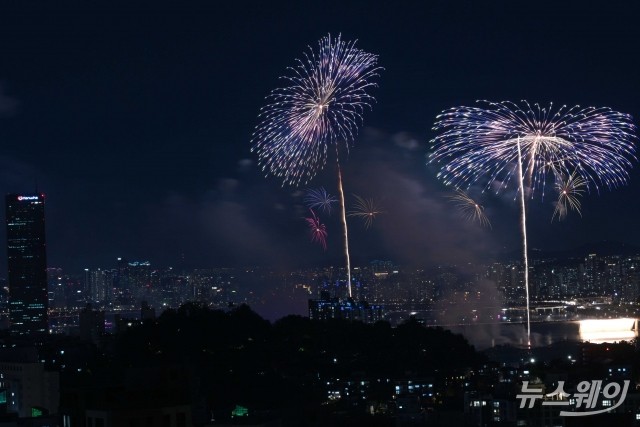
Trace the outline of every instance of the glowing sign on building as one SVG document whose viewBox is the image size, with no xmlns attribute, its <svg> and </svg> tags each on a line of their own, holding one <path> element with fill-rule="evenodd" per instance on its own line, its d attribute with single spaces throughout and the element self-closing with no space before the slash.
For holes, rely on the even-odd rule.
<svg viewBox="0 0 640 427">
<path fill-rule="evenodd" d="M 248 408 L 238 405 L 236 405 L 236 406 L 232 412 L 231 414 L 232 418 L 235 417 L 239 417 L 248 416 L 249 410 L 248 412 Z"/>
</svg>

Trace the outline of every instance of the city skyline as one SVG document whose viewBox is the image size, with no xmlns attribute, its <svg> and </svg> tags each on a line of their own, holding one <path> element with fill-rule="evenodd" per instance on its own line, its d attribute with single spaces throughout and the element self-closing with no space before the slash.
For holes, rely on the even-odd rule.
<svg viewBox="0 0 640 427">
<path fill-rule="evenodd" d="M 86 269 L 81 273 L 49 268 L 49 303 L 54 312 L 75 313 L 88 304 L 108 312 L 136 312 L 144 302 L 159 313 L 192 302 L 222 309 L 247 304 L 267 319 L 275 321 L 290 314 L 306 315 L 308 301 L 326 293 L 332 298 L 347 301 L 344 266 L 302 268 L 286 271 L 265 267 L 182 269 L 152 265 L 148 262 L 119 259 L 117 263 Z M 463 323 L 495 323 L 503 320 L 494 317 L 504 309 L 514 310 L 523 316 L 525 299 L 522 262 L 516 257 L 511 260 L 499 260 L 478 264 L 439 265 L 421 268 L 412 268 L 380 260 L 353 266 L 354 301 L 381 305 L 383 316 L 394 324 L 406 319 L 410 311 L 442 309 L 440 314 L 436 310 L 427 316 L 430 322 L 440 325 Z M 590 312 L 592 316 L 606 316 L 616 312 L 624 313 L 640 298 L 640 250 L 619 253 L 611 252 L 614 248 L 599 253 L 557 254 L 552 257 L 532 259 L 530 264 L 532 312 L 537 313 L 549 305 L 571 307 L 570 301 L 606 301 L 613 311 Z M 517 317 L 508 315 L 509 321 L 519 322 Z M 53 331 L 64 330 L 57 324 Z"/>
</svg>

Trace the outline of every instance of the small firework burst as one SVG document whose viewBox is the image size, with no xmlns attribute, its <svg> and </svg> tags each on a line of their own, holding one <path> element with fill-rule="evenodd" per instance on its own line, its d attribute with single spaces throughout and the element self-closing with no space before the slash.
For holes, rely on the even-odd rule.
<svg viewBox="0 0 640 427">
<path fill-rule="evenodd" d="M 305 219 L 309 228 L 310 236 L 312 242 L 318 242 L 326 251 L 327 245 L 326 239 L 328 235 L 326 230 L 326 226 L 320 222 L 320 220 L 314 211 L 310 208 L 311 217 L 306 217 Z"/>
<path fill-rule="evenodd" d="M 306 206 L 312 209 L 320 210 L 329 215 L 331 214 L 332 206 L 333 203 L 337 203 L 338 201 L 335 197 L 330 194 L 322 187 L 319 188 L 307 190 L 303 200 Z"/>
<path fill-rule="evenodd" d="M 581 216 L 581 205 L 579 197 L 583 195 L 586 190 L 586 181 L 574 172 L 570 175 L 566 176 L 559 176 L 555 184 L 555 187 L 558 194 L 558 197 L 555 203 L 555 209 L 552 217 L 552 221 L 557 216 L 559 221 L 563 219 L 567 216 L 569 210 L 574 210 Z"/>
<path fill-rule="evenodd" d="M 479 223 L 483 226 L 492 227 L 489 220 L 484 212 L 485 208 L 473 199 L 465 192 L 459 189 L 457 189 L 455 194 L 447 197 L 450 200 L 455 204 L 461 214 L 466 220 Z"/>
<path fill-rule="evenodd" d="M 367 229 L 371 227 L 376 216 L 384 212 L 379 208 L 377 201 L 372 198 L 364 198 L 354 194 L 356 201 L 353 210 L 348 213 L 348 216 L 353 217 L 357 217 L 362 218 Z"/>
</svg>

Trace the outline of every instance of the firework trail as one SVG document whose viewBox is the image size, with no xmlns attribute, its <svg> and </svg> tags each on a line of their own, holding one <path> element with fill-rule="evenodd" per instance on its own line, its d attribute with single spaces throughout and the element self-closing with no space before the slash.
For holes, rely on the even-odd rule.
<svg viewBox="0 0 640 427">
<path fill-rule="evenodd" d="M 281 179 L 283 183 L 296 186 L 308 183 L 326 163 L 330 147 L 334 146 L 338 163 L 338 176 L 347 263 L 348 290 L 351 297 L 351 283 L 348 247 L 348 234 L 342 190 L 342 178 L 339 163 L 340 144 L 348 153 L 349 145 L 353 141 L 362 122 L 364 110 L 370 107 L 375 99 L 366 91 L 378 85 L 374 82 L 381 69 L 377 64 L 378 57 L 355 47 L 356 41 L 342 41 L 341 36 L 332 39 L 330 35 L 320 39 L 317 52 L 310 47 L 303 58 L 296 60 L 296 66 L 288 68 L 289 74 L 281 78 L 287 82 L 284 87 L 273 90 L 267 98 L 269 103 L 262 108 L 259 117 L 260 121 L 252 136 L 252 151 L 257 153 L 262 170 Z"/>
<path fill-rule="evenodd" d="M 354 217 L 358 217 L 364 220 L 366 230 L 372 226 L 374 220 L 377 215 L 383 213 L 378 206 L 375 200 L 371 198 L 366 199 L 355 194 L 356 202 L 353 210 L 349 212 L 348 216 Z"/>
<path fill-rule="evenodd" d="M 634 157 L 635 128 L 631 116 L 605 108 L 575 106 L 570 108 L 563 106 L 555 110 L 552 103 L 548 108 L 523 101 L 519 104 L 507 101 L 498 103 L 479 101 L 484 107 L 459 107 L 444 111 L 437 117 L 434 130 L 442 132 L 432 140 L 433 148 L 429 162 L 444 163 L 438 176 L 445 184 L 457 187 L 470 185 L 486 179 L 486 188 L 492 188 L 497 192 L 509 186 L 512 180 L 516 180 L 520 200 L 525 284 L 527 307 L 527 339 L 530 346 L 530 335 L 528 263 L 526 225 L 525 180 L 532 198 L 536 189 L 540 189 L 543 196 L 547 177 L 569 176 L 573 174 L 583 180 L 587 190 L 591 184 L 598 192 L 601 186 L 612 189 L 627 182 Z"/>
<path fill-rule="evenodd" d="M 306 217 L 305 219 L 308 225 L 312 242 L 317 242 L 326 250 L 327 246 L 326 242 L 327 236 L 326 226 L 320 222 L 320 220 L 312 209 L 310 209 L 312 217 Z"/>
<path fill-rule="evenodd" d="M 348 232 L 346 217 L 345 201 L 342 180 L 342 174 L 341 169 L 338 163 L 338 187 L 340 199 L 341 213 L 341 219 L 343 226 L 344 248 L 346 262 L 347 274 L 347 280 L 348 292 L 350 299 L 352 296 L 351 279 L 350 258 Z"/>
<path fill-rule="evenodd" d="M 564 219 L 568 213 L 569 209 L 574 210 L 581 216 L 581 204 L 578 198 L 584 194 L 586 185 L 587 185 L 586 181 L 574 173 L 568 176 L 560 176 L 556 182 L 555 187 L 559 197 L 555 203 L 555 209 L 552 217 L 552 221 L 557 216 L 559 220 Z"/>
<path fill-rule="evenodd" d="M 310 208 L 314 209 L 321 210 L 329 215 L 331 214 L 332 204 L 338 202 L 338 200 L 327 192 L 323 187 L 316 189 L 309 189 L 303 199 L 304 203 Z"/>
<path fill-rule="evenodd" d="M 464 191 L 457 189 L 455 195 L 446 197 L 454 203 L 455 203 L 463 217 L 467 220 L 473 222 L 477 221 L 481 225 L 491 227 L 490 221 L 489 220 L 484 212 L 484 207 L 469 196 Z"/>
<path fill-rule="evenodd" d="M 528 251 L 526 219 L 526 209 L 524 185 L 523 163 L 521 143 L 518 137 L 517 144 L 518 164 L 518 178 L 521 212 L 521 229 L 523 238 L 522 242 L 523 246 L 524 274 L 525 290 L 527 318 L 527 345 L 530 350 L 531 346 L 530 329 L 530 307 L 529 284 L 529 274 Z"/>
</svg>

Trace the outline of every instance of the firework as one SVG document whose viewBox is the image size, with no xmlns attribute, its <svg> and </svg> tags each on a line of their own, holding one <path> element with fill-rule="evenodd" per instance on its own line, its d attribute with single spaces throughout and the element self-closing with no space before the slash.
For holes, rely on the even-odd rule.
<svg viewBox="0 0 640 427">
<path fill-rule="evenodd" d="M 560 176 L 556 182 L 555 187 L 558 194 L 558 198 L 555 203 L 555 209 L 552 217 L 552 221 L 557 215 L 559 220 L 565 218 L 569 210 L 574 210 L 581 215 L 581 204 L 578 198 L 584 194 L 586 185 L 586 181 L 574 173 L 566 177 Z"/>
<path fill-rule="evenodd" d="M 358 217 L 364 220 L 365 228 L 370 228 L 374 220 L 377 215 L 383 213 L 378 206 L 377 202 L 373 198 L 366 199 L 360 196 L 354 195 L 356 202 L 352 211 L 351 210 L 347 216 Z"/>
<path fill-rule="evenodd" d="M 262 170 L 278 177 L 285 183 L 294 185 L 305 184 L 325 165 L 329 147 L 343 142 L 346 148 L 353 140 L 362 121 L 363 112 L 375 99 L 366 92 L 377 84 L 373 81 L 378 75 L 377 56 L 363 51 L 355 47 L 355 42 L 344 42 L 339 35 L 335 40 L 328 36 L 320 39 L 317 53 L 311 47 L 302 60 L 298 59 L 296 66 L 289 68 L 289 75 L 282 77 L 288 85 L 272 92 L 267 98 L 270 103 L 261 109 L 260 120 L 252 139 L 253 144 L 252 151 L 257 152 Z"/>
<path fill-rule="evenodd" d="M 470 197 L 464 191 L 457 189 L 455 195 L 449 196 L 448 197 L 458 208 L 463 217 L 467 220 L 474 222 L 476 221 L 482 225 L 491 227 L 490 222 L 484 212 L 484 207 Z"/>
<path fill-rule="evenodd" d="M 343 144 L 347 152 L 362 122 L 364 110 L 371 107 L 375 99 L 366 92 L 377 85 L 374 80 L 378 77 L 381 68 L 377 66 L 378 55 L 365 52 L 355 47 L 356 42 L 344 42 L 340 36 L 333 40 L 330 35 L 320 40 L 317 52 L 310 47 L 302 59 L 296 60 L 296 66 L 288 68 L 289 74 L 281 78 L 287 82 L 286 86 L 276 89 L 267 97 L 268 103 L 260 112 L 260 122 L 253 133 L 252 142 L 252 151 L 257 153 L 262 170 L 267 174 L 273 174 L 282 180 L 283 184 L 298 185 L 308 183 L 326 163 L 329 147 L 334 146 L 338 168 L 338 182 L 347 269 L 348 296 L 352 297 L 348 236 L 341 171 L 339 164 L 339 144 Z"/>
<path fill-rule="evenodd" d="M 486 188 L 495 188 L 496 192 L 509 186 L 512 180 L 516 179 L 520 202 L 527 315 L 527 339 L 530 346 L 529 290 L 525 190 L 525 181 L 533 196 L 535 189 L 542 189 L 543 196 L 547 177 L 575 176 L 580 178 L 588 190 L 590 183 L 598 191 L 600 186 L 614 188 L 627 182 L 634 155 L 635 129 L 631 116 L 605 108 L 575 106 L 570 108 L 563 106 L 554 111 L 552 103 L 547 109 L 524 101 L 520 103 L 479 101 L 486 108 L 472 107 L 462 107 L 446 110 L 438 116 L 433 129 L 441 133 L 432 140 L 433 150 L 430 156 L 430 162 L 445 163 L 438 175 L 447 185 L 451 184 L 457 187 L 473 184 L 486 179 Z"/>
<path fill-rule="evenodd" d="M 327 192 L 323 187 L 316 189 L 309 189 L 304 197 L 304 203 L 310 208 L 321 210 L 326 213 L 330 215 L 332 208 L 332 204 L 338 202 L 338 200 Z"/>
<path fill-rule="evenodd" d="M 446 163 L 438 175 L 444 182 L 459 187 L 485 180 L 488 188 L 494 187 L 497 191 L 508 186 L 512 179 L 518 179 L 518 146 L 523 160 L 523 176 L 527 180 L 526 185 L 532 189 L 544 189 L 546 178 L 561 173 L 568 175 L 573 172 L 597 189 L 601 186 L 612 188 L 625 184 L 629 177 L 628 170 L 634 157 L 635 128 L 631 116 L 605 108 L 575 106 L 570 108 L 563 106 L 555 110 L 552 103 L 547 109 L 524 101 L 520 103 L 478 101 L 486 108 L 472 107 L 461 107 L 447 110 L 438 116 L 433 130 L 442 131 L 432 142 L 434 146 L 429 161 Z"/>
<path fill-rule="evenodd" d="M 317 242 L 322 246 L 325 251 L 327 247 L 326 243 L 327 235 L 326 226 L 320 222 L 320 220 L 312 209 L 310 209 L 311 217 L 306 217 L 305 219 L 309 228 L 312 243 L 313 242 Z"/>
</svg>

